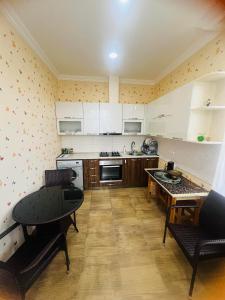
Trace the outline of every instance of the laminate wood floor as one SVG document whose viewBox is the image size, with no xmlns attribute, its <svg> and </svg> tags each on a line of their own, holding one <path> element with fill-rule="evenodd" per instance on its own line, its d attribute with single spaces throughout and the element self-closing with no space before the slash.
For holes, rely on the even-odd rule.
<svg viewBox="0 0 225 300">
<path fill-rule="evenodd" d="M 138 188 L 134 189 L 120 189 L 89 191 L 85 192 L 85 199 L 83 205 L 77 213 L 77 222 L 80 232 L 76 233 L 71 225 L 68 235 L 69 254 L 71 261 L 71 268 L 68 275 L 66 271 L 64 253 L 60 252 L 54 259 L 28 292 L 26 300 L 109 300 L 113 299 L 118 300 L 179 300 L 188 299 L 188 291 L 192 269 L 173 239 L 168 236 L 166 246 L 162 246 L 162 239 L 164 223 L 164 211 L 156 200 L 147 201 L 145 194 L 145 189 Z M 193 300 L 203 300 L 225 299 L 225 264 L 224 259 L 201 263 L 195 285 Z"/>
</svg>

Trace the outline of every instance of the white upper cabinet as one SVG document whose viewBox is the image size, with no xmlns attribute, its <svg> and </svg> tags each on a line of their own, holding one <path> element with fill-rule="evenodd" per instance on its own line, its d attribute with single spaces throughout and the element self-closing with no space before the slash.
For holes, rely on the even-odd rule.
<svg viewBox="0 0 225 300">
<path fill-rule="evenodd" d="M 59 119 L 81 119 L 84 117 L 83 114 L 83 104 L 80 102 L 71 102 L 73 103 L 67 102 L 57 102 L 56 105 L 56 117 Z"/>
<path fill-rule="evenodd" d="M 193 84 L 188 84 L 169 93 L 165 95 L 154 101 L 148 105 L 148 133 L 156 136 L 157 135 L 166 137 L 171 138 L 179 138 L 183 139 L 187 138 L 189 120 L 190 116 L 190 112 Z"/>
<path fill-rule="evenodd" d="M 163 96 L 149 104 L 148 109 L 148 119 L 149 117 L 148 128 L 149 134 L 156 136 L 156 135 L 165 136 L 167 123 L 169 112 L 169 106 L 170 104 L 168 100 L 168 97 L 164 96 Z"/>
<path fill-rule="evenodd" d="M 123 119 L 128 120 L 128 119 L 139 120 L 143 120 L 144 118 L 144 105 L 142 104 L 123 104 Z"/>
<path fill-rule="evenodd" d="M 84 119 L 84 134 L 87 135 L 98 135 L 99 133 L 99 115 L 100 117 L 99 110 L 99 103 L 83 103 Z"/>
<path fill-rule="evenodd" d="M 188 84 L 186 85 L 181 87 L 173 91 L 168 94 L 168 98 L 169 104 L 167 108 L 166 126 L 166 130 L 165 135 L 170 138 L 187 139 L 189 121 L 190 117 L 191 100 L 192 98 L 193 84 Z"/>
<path fill-rule="evenodd" d="M 106 103 L 100 103 L 100 134 L 109 133 L 113 133 L 122 134 L 122 104 Z"/>
</svg>

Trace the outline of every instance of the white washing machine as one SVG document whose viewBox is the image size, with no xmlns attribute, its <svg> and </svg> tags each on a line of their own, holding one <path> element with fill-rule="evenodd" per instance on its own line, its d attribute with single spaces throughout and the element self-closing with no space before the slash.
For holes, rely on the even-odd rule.
<svg viewBox="0 0 225 300">
<path fill-rule="evenodd" d="M 83 190 L 83 164 L 82 160 L 57 160 L 57 169 L 61 169 L 72 168 L 75 173 L 75 178 L 73 182 L 74 185 L 82 190 Z"/>
</svg>

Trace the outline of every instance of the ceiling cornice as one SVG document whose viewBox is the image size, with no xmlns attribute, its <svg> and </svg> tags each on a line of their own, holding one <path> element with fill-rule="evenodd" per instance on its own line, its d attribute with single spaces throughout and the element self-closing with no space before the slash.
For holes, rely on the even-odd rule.
<svg viewBox="0 0 225 300">
<path fill-rule="evenodd" d="M 70 75 L 66 75 L 62 74 L 58 76 L 59 81 L 60 80 L 64 80 L 81 81 L 85 81 L 104 82 L 108 82 L 109 80 L 109 78 L 108 77 L 98 76 L 88 76 Z M 156 81 L 152 80 L 133 79 L 129 78 L 120 78 L 120 83 L 124 84 L 128 84 L 147 85 L 154 85 Z"/>
<path fill-rule="evenodd" d="M 91 76 L 87 76 L 71 75 L 60 74 L 58 77 L 59 80 L 63 80 L 80 81 L 99 82 L 108 82 L 108 77 Z M 130 79 L 127 78 L 120 78 L 120 83 L 125 84 L 150 85 L 154 85 L 155 81 L 151 80 Z"/>
<path fill-rule="evenodd" d="M 136 85 L 134 84 L 141 85 L 154 85 L 155 83 L 155 81 L 153 80 L 149 80 L 133 79 L 125 78 L 121 78 L 120 81 L 120 83 L 125 84 L 132 84 Z"/>
<path fill-rule="evenodd" d="M 61 74 L 59 75 L 58 76 L 58 80 L 63 80 L 80 81 L 97 82 L 108 82 L 108 77 L 98 76 L 87 76 L 71 75 Z"/>
<path fill-rule="evenodd" d="M 219 33 L 220 32 L 212 32 L 210 35 L 199 40 L 195 43 L 182 54 L 183 55 L 178 56 L 176 60 L 175 60 L 169 65 L 156 77 L 155 82 L 156 83 L 157 83 L 166 76 L 173 71 L 192 56 L 193 55 L 200 50 L 216 37 Z"/>
<path fill-rule="evenodd" d="M 0 10 L 2 13 L 10 23 L 24 39 L 28 44 L 35 52 L 48 67 L 53 74 L 57 77 L 58 77 L 58 72 L 57 70 L 46 54 L 37 42 L 33 37 L 29 30 L 27 28 L 23 23 L 14 10 L 11 5 L 4 0 L 0 2 Z"/>
</svg>

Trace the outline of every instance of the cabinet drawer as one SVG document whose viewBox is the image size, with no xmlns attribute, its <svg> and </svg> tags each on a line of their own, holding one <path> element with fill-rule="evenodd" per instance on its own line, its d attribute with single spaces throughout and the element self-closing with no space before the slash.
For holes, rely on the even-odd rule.
<svg viewBox="0 0 225 300">
<path fill-rule="evenodd" d="M 95 188 L 99 187 L 99 182 L 98 184 L 97 180 L 92 180 L 94 181 L 90 181 L 88 185 L 88 188 Z"/>
<path fill-rule="evenodd" d="M 85 189 L 90 189 L 99 187 L 99 164 L 98 160 L 84 160 L 84 183 Z"/>
<path fill-rule="evenodd" d="M 91 176 L 95 175 L 95 177 L 98 173 L 98 169 L 93 167 L 94 168 L 89 168 L 88 171 L 88 175 Z"/>
<path fill-rule="evenodd" d="M 98 165 L 98 160 L 89 160 L 89 168 L 96 168 Z"/>
<path fill-rule="evenodd" d="M 119 187 L 123 186 L 123 181 L 117 181 L 113 182 L 102 182 L 100 183 L 100 187 L 110 187 L 108 188 L 113 187 L 111 188 L 115 187 Z"/>
</svg>

